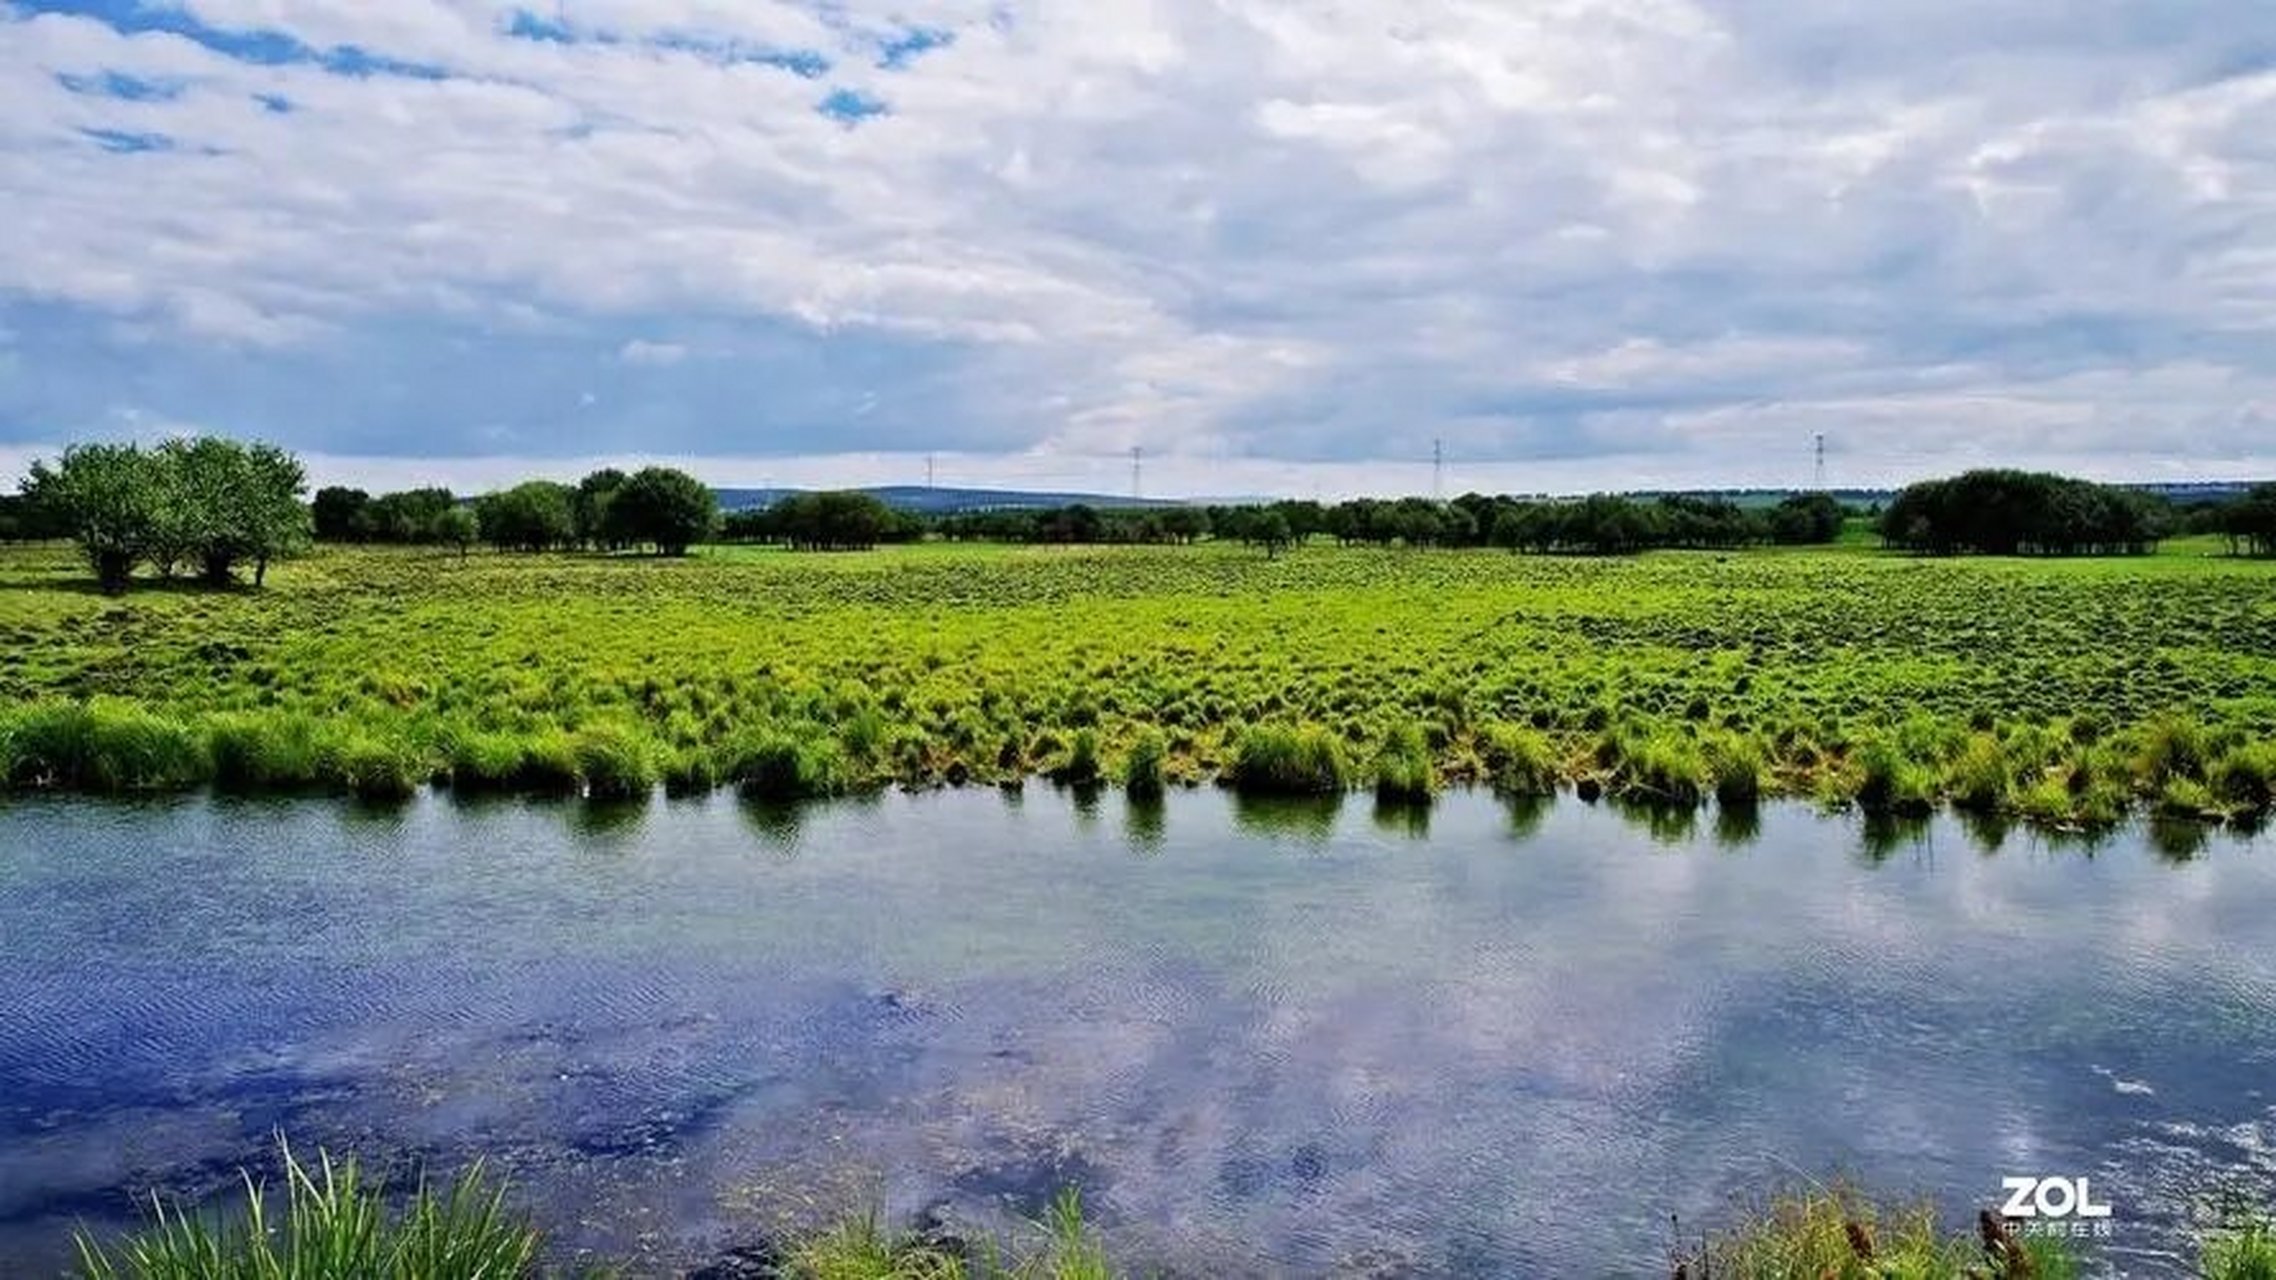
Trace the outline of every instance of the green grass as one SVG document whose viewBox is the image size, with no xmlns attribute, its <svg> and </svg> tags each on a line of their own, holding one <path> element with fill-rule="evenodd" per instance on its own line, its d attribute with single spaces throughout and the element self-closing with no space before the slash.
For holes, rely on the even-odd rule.
<svg viewBox="0 0 2276 1280">
<path fill-rule="evenodd" d="M 679 795 L 731 784 L 781 798 L 879 786 L 998 781 L 1036 773 L 1127 785 L 1134 757 L 1167 782 L 1218 779 L 1261 790 L 1376 786 L 1391 761 L 1393 791 L 1474 781 L 1529 794 L 1586 779 L 1668 804 L 1795 794 L 1909 812 L 1940 803 L 2075 826 L 2186 802 L 2231 817 L 2276 804 L 2276 652 L 2266 640 L 2276 565 L 2230 560 L 2185 541 L 2156 556 L 2110 560 L 1922 560 L 1856 546 L 1716 555 L 1672 552 L 1618 560 L 1307 546 L 1273 559 L 1233 546 L 1058 548 L 928 545 L 831 556 L 711 549 L 685 561 L 331 549 L 275 569 L 266 592 L 149 591 L 109 600 L 87 589 L 80 564 L 63 548 L 0 549 L 0 773 L 10 786 L 102 792 L 319 788 L 387 797 L 439 779 L 474 792 L 634 794 L 657 781 Z M 1381 747 L 1406 727 L 1420 733 L 1429 769 Z"/>
<path fill-rule="evenodd" d="M 2240 1227 L 2216 1231 L 2204 1243 L 2201 1254 L 2200 1268 L 2206 1280 L 2276 1280 L 2276 1225 L 2266 1220 L 2257 1220 Z"/>
<path fill-rule="evenodd" d="M 422 1180 L 398 1207 L 383 1184 L 367 1179 L 354 1159 L 337 1162 L 323 1154 L 311 1168 L 284 1149 L 285 1181 L 282 1198 L 247 1176 L 244 1206 L 228 1214 L 206 1213 L 154 1199 L 146 1231 L 111 1245 L 81 1233 L 78 1242 L 84 1280 L 508 1280 L 534 1274 L 539 1241 L 538 1232 L 506 1209 L 504 1188 L 492 1185 L 478 1165 L 441 1190 Z"/>
<path fill-rule="evenodd" d="M 1848 1186 L 1812 1187 L 1773 1198 L 1732 1227 L 1709 1235 L 1696 1249 L 1680 1251 L 1673 1272 L 1684 1280 L 1724 1277 L 1764 1280 L 2069 1280 L 2081 1274 L 2079 1258 L 2060 1240 L 2005 1231 L 1989 1240 L 1980 1229 L 1956 1229 L 1939 1222 L 1931 1207 L 1878 1204 Z"/>
</svg>

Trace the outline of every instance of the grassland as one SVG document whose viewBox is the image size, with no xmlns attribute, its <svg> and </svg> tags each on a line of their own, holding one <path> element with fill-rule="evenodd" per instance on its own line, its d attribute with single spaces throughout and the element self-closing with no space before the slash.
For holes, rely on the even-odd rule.
<svg viewBox="0 0 2276 1280">
<path fill-rule="evenodd" d="M 930 545 L 835 555 L 711 548 L 687 560 L 331 549 L 277 568 L 266 591 L 152 589 L 106 599 L 64 548 L 0 550 L 0 764 L 10 785 L 109 792 L 199 787 L 326 788 L 385 798 L 423 785 L 606 796 L 733 785 L 771 796 L 1052 776 L 1071 783 L 1161 785 L 1221 780 L 1262 791 L 1372 787 L 1387 799 L 1414 800 L 1447 783 L 1484 782 L 1523 792 L 1567 784 L 1683 804 L 1792 794 L 1907 813 L 1944 803 L 2053 823 L 2108 823 L 2134 807 L 2205 819 L 2257 815 L 2276 793 L 2276 568 L 2184 541 L 2153 557 L 2095 560 L 1919 559 L 1864 547 L 1595 559 L 1313 545 L 1273 558 L 1232 546 L 1072 549 Z"/>
</svg>

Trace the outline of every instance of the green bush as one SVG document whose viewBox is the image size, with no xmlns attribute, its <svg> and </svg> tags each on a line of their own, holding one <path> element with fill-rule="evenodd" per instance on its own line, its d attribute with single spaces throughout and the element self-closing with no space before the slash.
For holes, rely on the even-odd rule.
<svg viewBox="0 0 2276 1280">
<path fill-rule="evenodd" d="M 1901 815 L 1921 816 L 1932 811 L 1937 799 L 1936 776 L 1928 766 L 1908 755 L 1896 741 L 1884 737 L 1871 740 L 1857 753 L 1856 761 L 1860 776 L 1856 799 L 1865 808 Z"/>
<path fill-rule="evenodd" d="M 1229 775 L 1236 790 L 1261 795 L 1314 795 L 1341 792 L 1349 788 L 1350 773 L 1342 743 L 1334 734 L 1316 725 L 1255 725 L 1243 730 L 1237 742 Z"/>
<path fill-rule="evenodd" d="M 2267 808 L 2276 797 L 2276 743 L 2252 742 L 2231 748 L 2215 760 L 2208 774 L 2213 793 L 2221 800 L 2242 810 L 2257 812 Z"/>
<path fill-rule="evenodd" d="M 1978 814 L 1995 812 L 2008 804 L 2012 781 L 2006 751 L 1999 739 L 1990 733 L 1978 733 L 1971 736 L 1949 768 L 1947 788 L 1955 807 Z"/>
<path fill-rule="evenodd" d="M 1761 746 L 1752 738 L 1735 734 L 1723 734 L 1707 743 L 1707 769 L 1717 803 L 1723 807 L 1738 808 L 1757 803 L 1763 791 L 1767 766 Z"/>
</svg>

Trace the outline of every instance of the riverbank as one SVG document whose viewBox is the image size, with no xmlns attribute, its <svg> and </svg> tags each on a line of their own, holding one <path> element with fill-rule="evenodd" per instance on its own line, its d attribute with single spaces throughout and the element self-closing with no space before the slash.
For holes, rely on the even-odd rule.
<svg viewBox="0 0 2276 1280">
<path fill-rule="evenodd" d="M 1851 548 L 1595 560 L 1312 546 L 1272 559 L 1230 547 L 1072 549 L 922 546 L 840 556 L 716 549 L 687 561 L 334 550 L 278 568 L 267 591 L 93 593 L 62 549 L 0 551 L 0 774 L 12 788 L 107 792 L 326 790 L 383 800 L 423 787 L 608 798 L 729 786 L 769 799 L 1048 777 L 1081 784 L 1153 786 L 1218 781 L 1257 793 L 1366 789 L 1407 800 L 1465 781 L 1536 793 L 1561 786 L 1683 805 L 1789 795 L 1907 815 L 1943 804 L 2053 825 L 2106 825 L 2131 811 L 2205 820 L 2254 819 L 2276 801 L 2276 649 L 2265 606 L 2276 569 L 2182 542 L 2159 556 L 2106 561 L 1924 560 Z"/>
</svg>

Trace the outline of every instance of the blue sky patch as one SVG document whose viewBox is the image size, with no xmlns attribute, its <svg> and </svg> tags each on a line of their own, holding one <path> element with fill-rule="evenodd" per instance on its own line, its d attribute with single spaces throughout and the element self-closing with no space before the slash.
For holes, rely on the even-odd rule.
<svg viewBox="0 0 2276 1280">
<path fill-rule="evenodd" d="M 145 79 L 107 70 L 95 75 L 58 74 L 57 79 L 65 88 L 80 94 L 111 97 L 131 101 L 164 101 L 178 97 L 184 87 L 178 83 Z"/>
<path fill-rule="evenodd" d="M 889 105 L 876 96 L 854 89 L 841 87 L 833 91 L 817 104 L 816 111 L 850 126 L 890 112 Z"/>
<path fill-rule="evenodd" d="M 80 132 L 105 150 L 115 153 L 124 154 L 158 151 L 169 151 L 175 149 L 174 140 L 164 134 L 97 128 L 83 128 Z"/>
<path fill-rule="evenodd" d="M 901 33 L 883 40 L 880 45 L 877 66 L 887 69 L 902 69 L 926 52 L 947 47 L 954 43 L 954 33 L 945 29 L 929 27 L 912 27 Z"/>
</svg>

